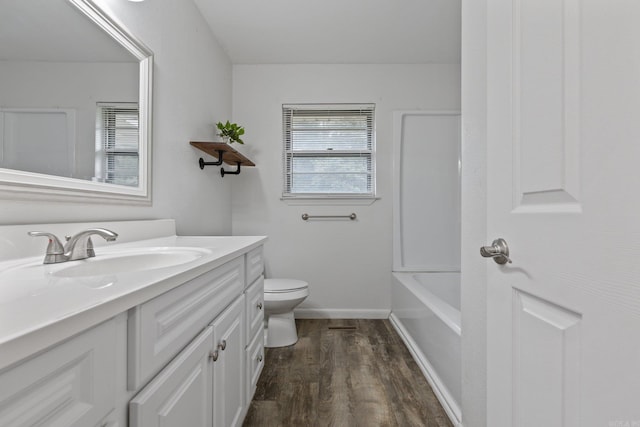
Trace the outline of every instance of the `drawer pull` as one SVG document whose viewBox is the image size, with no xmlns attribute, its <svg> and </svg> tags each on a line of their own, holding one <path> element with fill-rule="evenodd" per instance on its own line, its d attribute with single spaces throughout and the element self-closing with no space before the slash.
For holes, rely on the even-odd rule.
<svg viewBox="0 0 640 427">
<path fill-rule="evenodd" d="M 262 302 L 259 302 L 256 307 L 260 310 L 262 310 L 263 306 Z"/>
<path fill-rule="evenodd" d="M 263 358 L 262 354 L 261 356 L 260 354 L 257 359 L 257 360 L 259 363 L 262 362 Z"/>
<path fill-rule="evenodd" d="M 218 360 L 218 355 L 219 357 L 218 350 L 217 350 L 210 352 L 210 359 L 214 361 L 214 362 Z"/>
<path fill-rule="evenodd" d="M 222 340 L 220 344 L 219 343 L 218 348 L 224 351 L 225 350 L 227 345 L 226 340 Z"/>
</svg>

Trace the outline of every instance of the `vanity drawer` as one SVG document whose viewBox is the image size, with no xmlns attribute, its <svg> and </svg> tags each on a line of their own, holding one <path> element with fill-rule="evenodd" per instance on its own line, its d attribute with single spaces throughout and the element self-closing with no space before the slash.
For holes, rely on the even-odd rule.
<svg viewBox="0 0 640 427">
<path fill-rule="evenodd" d="M 252 339 L 257 332 L 263 330 L 264 308 L 264 277 L 260 276 L 246 291 L 246 311 L 246 333 L 247 341 Z"/>
<path fill-rule="evenodd" d="M 248 285 L 253 283 L 259 276 L 263 274 L 264 270 L 263 246 L 260 246 L 250 251 L 246 254 L 246 276 Z"/>
<path fill-rule="evenodd" d="M 258 333 L 253 338 L 246 351 L 246 367 L 248 376 L 247 379 L 247 402 L 250 402 L 256 390 L 257 383 L 265 363 L 264 356 L 264 333 Z"/>
<path fill-rule="evenodd" d="M 115 321 L 111 320 L 101 324 L 18 365 L 0 374 L 0 426 L 32 426 L 36 425 L 80 427 L 96 425 L 115 408 L 115 384 L 117 337 Z"/>
<path fill-rule="evenodd" d="M 230 303 L 243 292 L 245 274 L 244 257 L 241 256 L 172 290 L 130 310 L 128 321 L 128 389 L 136 390 L 154 376 L 197 335 Z"/>
</svg>

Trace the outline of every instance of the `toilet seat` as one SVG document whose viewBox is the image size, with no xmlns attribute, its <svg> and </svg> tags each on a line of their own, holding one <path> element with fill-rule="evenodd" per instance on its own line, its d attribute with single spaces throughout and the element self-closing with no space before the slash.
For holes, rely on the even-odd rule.
<svg viewBox="0 0 640 427">
<path fill-rule="evenodd" d="M 285 293 L 297 291 L 309 288 L 308 287 L 308 283 L 306 281 L 294 279 L 264 279 L 264 293 Z"/>
</svg>

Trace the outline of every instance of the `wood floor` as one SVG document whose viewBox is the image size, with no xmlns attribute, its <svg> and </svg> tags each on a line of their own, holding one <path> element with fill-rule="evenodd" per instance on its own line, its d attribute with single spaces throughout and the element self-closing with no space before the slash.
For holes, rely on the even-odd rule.
<svg viewBox="0 0 640 427">
<path fill-rule="evenodd" d="M 366 427 L 389 426 L 418 426 L 439 427 L 452 425 L 417 365 L 388 320 L 348 320 L 306 319 L 297 321 L 299 341 L 292 347 L 265 349 L 266 363 L 243 426 L 289 426 L 304 427 L 309 426 Z"/>
</svg>

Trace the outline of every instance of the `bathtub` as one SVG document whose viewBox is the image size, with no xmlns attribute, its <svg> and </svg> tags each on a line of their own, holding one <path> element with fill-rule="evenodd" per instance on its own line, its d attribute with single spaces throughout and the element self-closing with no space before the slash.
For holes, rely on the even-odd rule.
<svg viewBox="0 0 640 427">
<path fill-rule="evenodd" d="M 391 321 L 409 349 L 454 425 L 459 425 L 461 418 L 460 404 L 461 398 L 461 340 L 460 301 L 460 272 L 418 273 L 407 273 L 393 272 Z"/>
</svg>

